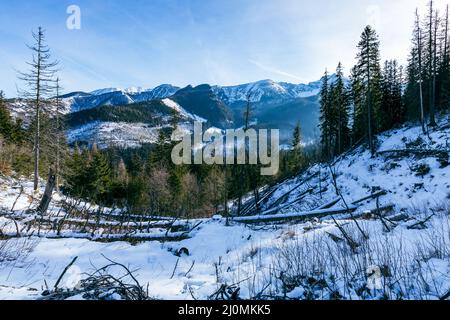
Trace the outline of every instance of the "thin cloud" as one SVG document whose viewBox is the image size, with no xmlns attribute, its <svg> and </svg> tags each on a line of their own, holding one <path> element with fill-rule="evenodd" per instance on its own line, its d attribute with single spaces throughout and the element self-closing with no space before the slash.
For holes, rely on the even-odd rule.
<svg viewBox="0 0 450 320">
<path fill-rule="evenodd" d="M 262 70 L 275 74 L 290 78 L 301 82 L 305 82 L 307 81 L 303 78 L 284 71 L 276 68 L 264 65 L 254 60 L 250 59 L 247 60 L 252 64 L 256 66 Z"/>
</svg>

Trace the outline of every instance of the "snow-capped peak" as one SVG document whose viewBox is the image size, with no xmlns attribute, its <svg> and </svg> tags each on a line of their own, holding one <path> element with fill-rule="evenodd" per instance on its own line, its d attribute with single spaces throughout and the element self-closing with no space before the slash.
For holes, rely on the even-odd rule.
<svg viewBox="0 0 450 320">
<path fill-rule="evenodd" d="M 116 92 L 122 91 L 122 89 L 118 88 L 105 88 L 101 89 L 95 90 L 89 93 L 91 95 L 101 95 Z"/>
</svg>

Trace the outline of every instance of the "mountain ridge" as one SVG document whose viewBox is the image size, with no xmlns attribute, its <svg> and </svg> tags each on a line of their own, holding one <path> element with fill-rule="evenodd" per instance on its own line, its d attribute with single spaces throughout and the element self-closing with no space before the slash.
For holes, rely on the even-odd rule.
<svg viewBox="0 0 450 320">
<path fill-rule="evenodd" d="M 322 79 L 306 84 L 295 84 L 267 79 L 233 86 L 223 86 L 204 84 L 196 86 L 189 85 L 182 88 L 167 83 L 150 89 L 135 87 L 125 89 L 117 88 L 102 88 L 90 92 L 76 91 L 62 95 L 63 111 L 67 120 L 69 141 L 73 143 L 92 143 L 100 141 L 106 146 L 109 139 L 112 144 L 120 140 L 123 147 L 130 138 L 130 145 L 137 146 L 138 128 L 145 128 L 154 138 L 154 128 L 167 125 L 174 116 L 178 114 L 178 121 L 183 124 L 199 120 L 207 127 L 214 127 L 222 129 L 240 128 L 244 125 L 244 113 L 249 99 L 252 105 L 252 120 L 256 128 L 280 129 L 281 144 L 288 144 L 295 126 L 300 123 L 304 140 L 310 142 L 317 138 L 320 111 L 319 94 Z M 13 114 L 26 117 L 27 109 L 25 101 L 17 100 L 12 106 Z M 331 74 L 331 83 L 335 77 Z M 145 141 L 150 141 L 147 134 Z"/>
</svg>

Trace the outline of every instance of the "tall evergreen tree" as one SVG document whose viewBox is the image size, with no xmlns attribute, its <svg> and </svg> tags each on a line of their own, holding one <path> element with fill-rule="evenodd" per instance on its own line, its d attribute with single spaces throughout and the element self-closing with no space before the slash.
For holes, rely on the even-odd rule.
<svg viewBox="0 0 450 320">
<path fill-rule="evenodd" d="M 12 123 L 10 114 L 5 102 L 4 96 L 2 91 L 0 91 L 0 135 L 4 137 L 8 141 L 11 137 L 12 132 L 13 128 L 13 123 Z"/>
<path fill-rule="evenodd" d="M 428 97 L 429 125 L 432 126 L 436 125 L 435 119 L 436 99 L 436 82 L 437 50 L 437 13 L 434 8 L 434 4 L 433 0 L 430 0 L 428 7 L 428 14 L 425 21 L 424 26 L 426 32 L 426 36 L 425 40 L 426 46 L 425 56 L 427 69 L 426 79 L 428 83 Z"/>
<path fill-rule="evenodd" d="M 88 174 L 88 188 L 92 193 L 91 199 L 94 201 L 104 200 L 106 194 L 109 190 L 109 187 L 111 183 L 111 175 L 110 166 L 106 158 L 103 153 L 99 151 L 95 145 L 94 145 L 91 152 L 92 156 L 92 159 L 89 165 Z"/>
<path fill-rule="evenodd" d="M 442 53 L 440 61 L 439 74 L 439 98 L 440 96 L 439 103 L 441 109 L 446 109 L 450 107 L 450 48 L 449 29 L 450 25 L 449 16 L 449 5 L 447 5 L 442 27 L 441 41 Z"/>
<path fill-rule="evenodd" d="M 331 150 L 332 128 L 332 111 L 330 93 L 330 87 L 329 80 L 328 71 L 326 70 L 322 79 L 322 83 L 320 93 L 320 119 L 321 139 L 321 143 L 323 156 L 327 158 L 331 156 Z"/>
<path fill-rule="evenodd" d="M 383 115 L 382 120 L 380 125 L 382 130 L 387 130 L 404 122 L 405 114 L 402 93 L 403 79 L 403 72 L 401 67 L 395 59 L 391 61 L 386 61 L 383 71 L 382 78 L 382 106 L 381 110 Z"/>
<path fill-rule="evenodd" d="M 380 115 L 380 110 L 382 97 L 381 90 L 381 74 L 380 61 L 379 42 L 377 33 L 371 26 L 367 26 L 361 35 L 361 39 L 358 45 L 357 63 L 352 70 L 352 95 L 354 106 L 354 112 L 353 133 L 356 142 L 365 136 L 371 153 L 375 154 L 374 134 L 379 131 Z"/>
<path fill-rule="evenodd" d="M 302 166 L 303 155 L 302 138 L 300 123 L 297 123 L 297 124 L 294 129 L 293 133 L 292 142 L 292 148 L 290 152 L 289 160 L 290 166 L 290 171 L 294 174 L 298 174 L 298 172 Z"/>
<path fill-rule="evenodd" d="M 349 94 L 344 81 L 343 65 L 339 62 L 336 72 L 336 79 L 331 90 L 331 99 L 333 119 L 332 124 L 334 131 L 335 138 L 334 139 L 335 144 L 333 149 L 336 155 L 340 154 L 347 148 L 350 141 L 349 116 L 350 100 Z"/>
</svg>

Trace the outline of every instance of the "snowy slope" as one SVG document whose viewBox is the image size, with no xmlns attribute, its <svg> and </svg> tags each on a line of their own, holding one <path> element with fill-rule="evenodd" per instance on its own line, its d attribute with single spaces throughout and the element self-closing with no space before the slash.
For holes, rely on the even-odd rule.
<svg viewBox="0 0 450 320">
<path fill-rule="evenodd" d="M 247 101 L 249 96 L 251 102 L 272 101 L 282 101 L 291 100 L 296 98 L 314 96 L 318 94 L 320 89 L 320 82 L 314 82 L 306 85 L 302 84 L 278 83 L 271 80 L 263 80 L 257 82 L 235 86 L 221 87 L 219 86 L 213 87 L 216 94 L 224 100 L 228 104 Z"/>
<path fill-rule="evenodd" d="M 447 159 L 433 155 L 398 155 L 381 154 L 373 158 L 363 149 L 359 148 L 338 159 L 331 167 L 336 173 L 338 187 L 348 205 L 372 193 L 372 187 L 380 187 L 388 192 L 380 198 L 380 206 L 394 204 L 394 210 L 385 214 L 384 223 L 376 215 L 362 216 L 367 210 L 377 208 L 374 199 L 359 202 L 352 221 L 348 215 L 336 215 L 339 226 L 358 246 L 352 249 L 344 239 L 342 232 L 329 216 L 296 223 L 266 224 L 255 227 L 231 221 L 231 226 L 227 227 L 222 217 L 190 221 L 194 225 L 200 223 L 187 240 L 161 243 L 156 241 L 144 242 L 133 245 L 125 242 L 102 243 L 89 240 L 89 234 L 83 239 L 68 238 L 62 239 L 37 238 L 36 236 L 0 241 L 0 299 L 40 299 L 46 283 L 53 286 L 65 266 L 77 255 L 78 260 L 62 281 L 62 287 L 70 288 L 87 274 L 110 263 L 105 257 L 124 264 L 136 271 L 136 277 L 143 286 L 148 286 L 150 297 L 165 299 L 209 299 L 223 284 L 232 289 L 240 288 L 240 298 L 271 299 L 275 298 L 302 299 L 440 299 L 450 290 L 450 168 L 448 164 L 450 134 L 449 117 L 439 119 L 439 128 L 430 132 L 429 138 L 424 138 L 419 127 L 405 127 L 385 133 L 379 137 L 379 152 L 412 148 L 447 152 Z M 306 189 L 314 189 L 297 203 L 270 213 L 277 215 L 298 213 L 323 207 L 337 198 L 329 173 L 330 167 L 316 165 L 297 178 L 281 183 L 265 204 L 265 208 L 277 203 L 287 191 L 294 190 L 283 203 L 295 202 Z M 8 211 L 17 199 L 15 214 L 19 215 L 28 207 L 32 193 L 31 184 L 25 180 L 18 181 L 0 177 L 0 208 Z M 5 234 L 15 234 L 15 225 L 3 215 L 0 219 L 0 229 Z M 377 287 L 370 287 L 371 269 L 380 270 Z M 430 170 L 421 176 L 417 175 L 416 168 L 418 164 L 427 164 Z M 58 215 L 58 196 L 50 207 L 52 216 Z M 173 253 L 181 248 L 188 248 L 190 255 L 178 257 Z M 345 207 L 341 201 L 331 205 L 331 209 Z M 21 185 L 26 188 L 18 199 Z M 113 274 L 121 276 L 120 270 L 112 270 Z M 316 178 L 306 179 L 320 172 Z M 84 298 L 80 294 L 73 299 Z M 388 231 L 383 224 L 389 225 Z"/>
<path fill-rule="evenodd" d="M 162 101 L 165 105 L 174 110 L 180 115 L 185 118 L 188 119 L 195 121 L 202 122 L 208 122 L 205 119 L 195 115 L 188 112 L 177 103 L 170 99 L 166 98 L 167 99 L 163 99 Z"/>
<path fill-rule="evenodd" d="M 334 186 L 331 171 L 336 175 L 337 186 L 345 201 L 341 200 L 333 207 L 343 208 L 352 203 L 370 195 L 377 190 L 383 190 L 388 193 L 380 199 L 380 207 L 394 205 L 398 211 L 407 210 L 413 206 L 417 208 L 431 207 L 450 199 L 450 166 L 446 165 L 447 161 L 436 156 L 429 156 L 401 155 L 395 158 L 395 154 L 380 154 L 376 157 L 372 158 L 369 151 L 360 146 L 359 148 L 343 156 L 331 166 L 327 165 L 316 165 L 303 174 L 293 179 L 287 181 L 275 187 L 272 194 L 262 206 L 262 211 L 268 210 L 267 214 L 272 214 L 273 206 L 277 202 L 278 213 L 291 214 L 312 210 L 340 198 Z M 444 129 L 429 132 L 429 138 L 423 135 L 420 127 L 405 127 L 387 132 L 378 137 L 379 148 L 377 152 L 382 153 L 389 150 L 399 150 L 410 149 L 413 144 L 414 149 L 442 151 L 448 155 L 450 138 L 449 120 L 448 116 L 441 119 L 439 123 Z M 362 211 L 376 209 L 375 201 L 365 201 L 360 203 L 358 210 Z M 419 171 L 422 167 L 429 171 L 422 176 Z M 279 198 L 288 193 L 283 202 L 279 203 Z M 305 196 L 305 192 L 312 188 L 312 192 Z"/>
<path fill-rule="evenodd" d="M 123 105 L 154 100 L 161 99 L 172 96 L 180 88 L 165 84 L 152 89 L 145 89 L 132 87 L 127 89 L 113 88 L 100 89 L 89 93 L 80 92 L 67 94 L 62 97 L 64 102 L 70 105 L 70 112 L 77 112 L 82 110 L 94 108 L 106 105 Z"/>
<path fill-rule="evenodd" d="M 146 124 L 142 123 L 109 122 L 108 122 L 95 122 L 70 130 L 67 135 L 67 139 L 69 144 L 81 141 L 95 141 L 97 145 L 101 148 L 113 146 L 131 148 L 138 147 L 144 144 L 148 144 L 155 143 L 158 138 L 159 131 L 162 127 L 152 127 Z"/>
</svg>

